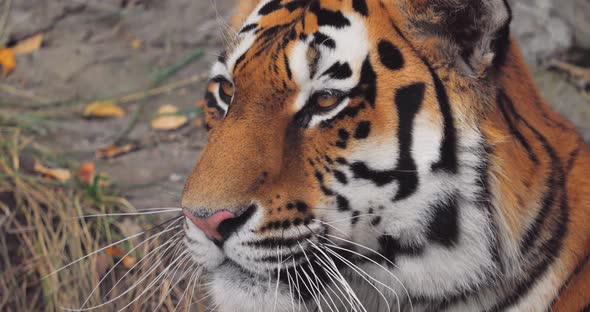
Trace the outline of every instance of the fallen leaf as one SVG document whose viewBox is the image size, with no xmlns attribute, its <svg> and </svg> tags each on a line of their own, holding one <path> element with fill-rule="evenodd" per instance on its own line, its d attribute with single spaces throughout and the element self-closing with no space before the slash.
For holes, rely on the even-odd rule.
<svg viewBox="0 0 590 312">
<path fill-rule="evenodd" d="M 131 256 L 127 256 L 123 258 L 122 261 L 123 266 L 127 268 L 127 269 L 131 269 L 137 262 L 136 258 Z"/>
<path fill-rule="evenodd" d="M 119 246 L 111 246 L 106 249 L 106 252 L 109 256 L 114 257 L 121 257 L 125 255 L 125 254 Z"/>
<path fill-rule="evenodd" d="M 2 74 L 6 77 L 16 66 L 16 61 L 15 57 L 14 52 L 11 48 L 5 48 L 0 50 L 0 64 L 2 67 Z"/>
<path fill-rule="evenodd" d="M 81 164 L 81 165 L 78 170 L 78 176 L 83 183 L 86 184 L 90 184 L 94 180 L 95 172 L 95 164 L 92 162 L 88 162 Z"/>
<path fill-rule="evenodd" d="M 104 159 L 108 158 L 112 158 L 123 155 L 129 153 L 138 149 L 138 146 L 134 144 L 128 144 L 120 146 L 112 145 L 105 148 L 101 149 L 96 152 L 96 157 Z"/>
<path fill-rule="evenodd" d="M 56 168 L 50 168 L 46 167 L 43 165 L 37 160 L 35 160 L 34 167 L 34 171 L 41 174 L 46 177 L 54 179 L 59 181 L 62 182 L 68 181 L 71 177 L 71 173 L 68 169 Z"/>
<path fill-rule="evenodd" d="M 137 39 L 133 39 L 131 42 L 131 47 L 136 50 L 140 49 L 143 45 L 143 42 L 141 40 Z"/>
<path fill-rule="evenodd" d="M 158 115 L 152 120 L 151 125 L 152 128 L 158 130 L 175 130 L 185 125 L 188 121 L 188 117 L 184 115 L 175 115 L 178 111 L 177 107 L 170 105 L 165 105 L 160 107 L 158 111 Z"/>
<path fill-rule="evenodd" d="M 12 48 L 15 55 L 18 55 L 29 54 L 37 50 L 41 47 L 43 41 L 44 35 L 43 33 L 38 33 L 19 42 L 14 46 Z"/>
<path fill-rule="evenodd" d="M 89 104 L 84 110 L 83 115 L 85 117 L 110 118 L 108 117 L 122 117 L 125 113 L 123 109 L 114 102 L 106 101 L 98 101 Z"/>
</svg>

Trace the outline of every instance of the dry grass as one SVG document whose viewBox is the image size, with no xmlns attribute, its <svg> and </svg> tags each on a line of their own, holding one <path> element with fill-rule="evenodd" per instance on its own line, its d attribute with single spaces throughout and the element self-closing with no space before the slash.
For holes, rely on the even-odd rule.
<svg viewBox="0 0 590 312">
<path fill-rule="evenodd" d="M 200 311 L 203 307 L 197 302 L 196 279 L 192 279 L 194 270 L 188 258 L 182 257 L 181 238 L 182 227 L 173 228 L 180 223 L 166 222 L 157 226 L 160 218 L 145 216 L 113 216 L 80 218 L 80 216 L 95 214 L 132 213 L 136 211 L 124 199 L 107 195 L 112 191 L 98 183 L 101 179 L 96 179 L 90 186 L 74 180 L 64 184 L 38 176 L 26 169 L 27 156 L 39 157 L 39 150 L 16 129 L 0 128 L 0 311 L 55 311 L 64 308 L 97 307 L 98 312 L 118 310 L 131 303 L 126 309 L 133 311 L 158 310 Z M 93 252 L 143 230 L 147 232 L 117 245 L 123 253 L 129 253 L 126 260 L 124 255 L 113 256 L 112 250 Z M 54 274 L 50 274 L 67 265 L 70 265 Z M 92 254 L 79 262 L 73 261 Z M 118 298 L 105 306 L 100 305 Z M 138 261 L 136 267 L 132 266 L 134 260 Z M 176 213 L 168 216 L 177 217 Z"/>
</svg>

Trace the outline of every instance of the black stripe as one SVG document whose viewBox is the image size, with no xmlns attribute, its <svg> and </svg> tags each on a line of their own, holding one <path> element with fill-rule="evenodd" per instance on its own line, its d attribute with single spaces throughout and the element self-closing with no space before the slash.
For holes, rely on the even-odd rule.
<svg viewBox="0 0 590 312">
<path fill-rule="evenodd" d="M 566 166 L 565 169 L 568 174 L 570 173 L 574 166 L 578 156 L 582 149 L 585 143 L 583 142 L 579 142 L 579 145 L 569 154 L 569 158 Z"/>
<path fill-rule="evenodd" d="M 432 165 L 432 170 L 437 171 L 441 170 L 451 173 L 457 173 L 458 168 L 457 153 L 457 145 L 456 130 L 454 124 L 454 119 L 447 92 L 440 78 L 436 73 L 432 66 L 428 63 L 426 59 L 423 59 L 431 74 L 435 88 L 437 100 L 439 105 L 440 111 L 443 116 L 443 138 L 440 149 L 440 157 L 439 161 Z"/>
<path fill-rule="evenodd" d="M 290 64 L 288 58 L 287 53 L 283 53 L 283 55 L 285 67 L 287 74 L 289 80 L 292 80 L 292 70 L 291 72 Z"/>
<path fill-rule="evenodd" d="M 313 34 L 314 38 L 311 43 L 312 45 L 316 45 L 317 46 L 322 45 L 327 47 L 333 49 L 337 46 L 334 40 L 328 36 L 318 31 Z"/>
<path fill-rule="evenodd" d="M 311 238 L 312 234 L 310 233 L 303 236 L 291 238 L 266 238 L 262 240 L 256 241 L 250 241 L 241 244 L 246 246 L 258 248 L 266 248 L 276 250 L 276 247 L 284 247 L 289 248 L 297 246 L 301 242 L 303 242 Z"/>
<path fill-rule="evenodd" d="M 342 184 L 346 185 L 348 183 L 346 175 L 342 172 L 338 170 L 333 170 L 333 174 L 336 179 Z"/>
<path fill-rule="evenodd" d="M 414 160 L 411 155 L 413 139 L 413 130 L 414 120 L 421 107 L 424 96 L 425 86 L 423 83 L 417 83 L 402 88 L 396 91 L 395 96 L 395 104 L 397 108 L 398 116 L 398 131 L 399 153 L 397 165 L 395 169 L 398 173 L 399 187 L 398 192 L 394 200 L 400 200 L 408 197 L 417 190 L 418 182 L 417 169 Z"/>
<path fill-rule="evenodd" d="M 240 34 L 245 33 L 254 29 L 259 26 L 257 25 L 259 24 L 253 23 L 251 24 L 245 25 L 239 32 Z"/>
<path fill-rule="evenodd" d="M 310 0 L 294 0 L 296 1 L 292 1 L 286 4 L 285 3 L 285 8 L 289 10 L 291 12 L 297 9 L 302 8 L 308 5 L 309 1 Z"/>
<path fill-rule="evenodd" d="M 336 195 L 336 200 L 337 206 L 339 211 L 347 211 L 351 210 L 349 202 L 344 196 L 340 195 Z"/>
<path fill-rule="evenodd" d="M 355 97 L 359 96 L 363 97 L 368 102 L 370 106 L 374 108 L 376 99 L 377 77 L 375 72 L 372 66 L 368 55 L 363 64 L 361 71 L 361 76 L 358 84 L 351 91 L 349 95 L 351 97 Z"/>
<path fill-rule="evenodd" d="M 358 140 L 365 139 L 368 137 L 371 131 L 371 122 L 369 121 L 361 121 L 357 126 L 357 127 L 354 134 L 354 138 Z"/>
<path fill-rule="evenodd" d="M 261 15 L 267 15 L 282 8 L 281 1 L 282 0 L 272 0 L 266 4 L 259 10 L 258 14 Z"/>
<path fill-rule="evenodd" d="M 381 63 L 390 70 L 394 71 L 399 70 L 403 67 L 405 62 L 402 54 L 398 48 L 389 41 L 385 40 L 381 40 L 378 45 L 378 52 L 380 59 Z"/>
<path fill-rule="evenodd" d="M 511 135 L 515 137 L 519 143 L 525 150 L 529 158 L 535 165 L 539 165 L 539 159 L 525 137 L 520 131 L 517 127 L 515 123 L 512 119 L 504 103 L 507 101 L 504 99 L 498 99 L 500 104 L 498 105 L 501 113 L 509 129 Z"/>
<path fill-rule="evenodd" d="M 449 102 L 448 94 L 444 85 L 432 66 L 424 57 L 421 57 L 422 62 L 428 67 L 434 82 L 437 99 L 443 119 L 444 125 L 443 135 L 444 135 L 441 145 L 440 158 L 432 167 L 433 171 L 443 170 L 452 173 L 456 173 L 458 169 L 457 150 L 457 145 L 456 130 L 454 124 L 454 120 Z M 417 55 L 421 55 L 418 51 L 407 38 L 393 20 L 390 18 L 391 25 L 396 32 Z"/>
<path fill-rule="evenodd" d="M 348 63 L 344 63 L 336 62 L 329 68 L 324 72 L 323 72 L 321 76 L 328 76 L 333 79 L 343 80 L 351 77 L 353 73 Z"/>
<path fill-rule="evenodd" d="M 398 112 L 398 135 L 399 152 L 397 164 L 395 169 L 382 171 L 369 168 L 364 162 L 356 162 L 350 165 L 351 170 L 356 178 L 369 180 L 378 186 L 383 186 L 397 180 L 399 183 L 398 191 L 393 201 L 404 199 L 414 193 L 418 186 L 418 178 L 416 165 L 411 155 L 412 143 L 412 134 L 414 119 L 422 104 L 425 88 L 424 83 L 417 83 L 402 88 L 396 91 L 395 98 L 395 102 Z"/>
<path fill-rule="evenodd" d="M 352 6 L 353 4 L 353 9 L 360 14 L 364 16 L 368 16 L 368 8 L 365 0 L 353 0 Z"/>
<path fill-rule="evenodd" d="M 318 26 L 331 26 L 337 28 L 342 28 L 350 25 L 350 21 L 339 11 L 334 11 L 320 8 L 320 1 L 313 1 L 310 6 L 310 12 L 314 13 L 317 17 Z"/>
<path fill-rule="evenodd" d="M 427 227 L 426 233 L 429 240 L 447 247 L 451 247 L 456 245 L 460 233 L 459 228 L 457 195 L 454 195 L 449 198 L 441 202 L 439 202 L 433 205 L 431 210 L 434 211 L 434 217 L 429 223 Z"/>
<path fill-rule="evenodd" d="M 395 264 L 397 257 L 401 255 L 408 256 L 418 256 L 422 254 L 424 250 L 424 246 L 414 246 L 402 245 L 399 240 L 390 235 L 381 235 L 378 240 L 380 248 L 379 253 L 389 260 Z M 373 256 L 375 261 L 382 262 L 383 259 L 381 259 L 377 256 Z"/>
</svg>

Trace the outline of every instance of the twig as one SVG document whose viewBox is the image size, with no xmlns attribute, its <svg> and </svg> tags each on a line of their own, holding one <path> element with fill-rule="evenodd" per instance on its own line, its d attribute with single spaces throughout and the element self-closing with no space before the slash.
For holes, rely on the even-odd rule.
<svg viewBox="0 0 590 312">
<path fill-rule="evenodd" d="M 154 78 L 153 82 L 153 86 L 158 86 L 165 80 L 179 72 L 180 70 L 189 65 L 203 56 L 205 50 L 198 48 L 182 60 L 171 66 L 158 73 Z"/>
<path fill-rule="evenodd" d="M 152 83 L 152 87 L 157 87 L 164 81 L 177 73 L 186 66 L 190 64 L 200 58 L 204 53 L 203 49 L 200 48 L 188 55 L 187 57 L 157 74 Z M 115 145 L 121 144 L 133 130 L 139 121 L 145 110 L 148 102 L 142 101 L 139 105 L 138 109 L 134 113 L 131 120 L 127 126 L 115 139 Z"/>
<path fill-rule="evenodd" d="M 28 99 L 36 102 L 40 104 L 47 104 L 52 102 L 53 101 L 32 94 L 24 90 L 21 90 L 6 84 L 1 84 L 0 82 L 0 91 L 16 96 Z"/>
<path fill-rule="evenodd" d="M 201 81 L 207 77 L 207 74 L 199 74 L 186 79 L 181 80 L 165 85 L 144 91 L 133 93 L 128 95 L 113 99 L 112 101 L 118 104 L 124 104 L 128 103 L 142 100 L 150 97 L 162 94 L 181 88 L 194 83 Z"/>
</svg>

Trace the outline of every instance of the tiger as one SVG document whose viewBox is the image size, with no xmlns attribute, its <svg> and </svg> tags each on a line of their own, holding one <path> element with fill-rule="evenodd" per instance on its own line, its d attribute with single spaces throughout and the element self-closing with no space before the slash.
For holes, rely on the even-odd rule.
<svg viewBox="0 0 590 312">
<path fill-rule="evenodd" d="M 590 181 L 590 150 L 572 124 L 552 110 L 540 95 L 510 29 L 512 12 L 506 0 L 239 0 L 231 24 L 236 34 L 213 64 L 205 96 L 204 117 L 209 139 L 182 192 L 185 245 L 194 264 L 206 272 L 204 285 L 211 307 L 220 311 L 590 311 Z"/>
</svg>

